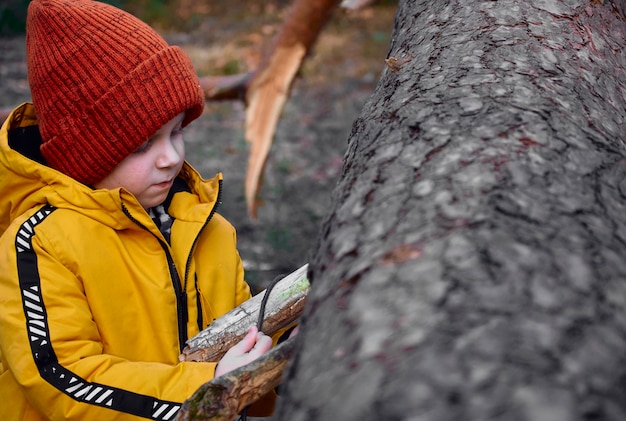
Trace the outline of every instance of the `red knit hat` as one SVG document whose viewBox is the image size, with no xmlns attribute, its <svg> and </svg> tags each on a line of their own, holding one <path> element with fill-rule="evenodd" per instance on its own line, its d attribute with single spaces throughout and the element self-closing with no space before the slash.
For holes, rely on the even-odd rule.
<svg viewBox="0 0 626 421">
<path fill-rule="evenodd" d="M 166 123 L 182 112 L 186 112 L 183 127 L 203 113 L 204 97 L 190 59 L 179 47 L 170 46 L 149 26 L 128 13 L 107 4 L 88 0 L 33 0 L 28 7 L 26 45 L 29 83 L 43 141 L 41 151 L 49 165 L 85 184 L 92 185 L 108 175 L 118 164 Z"/>
</svg>

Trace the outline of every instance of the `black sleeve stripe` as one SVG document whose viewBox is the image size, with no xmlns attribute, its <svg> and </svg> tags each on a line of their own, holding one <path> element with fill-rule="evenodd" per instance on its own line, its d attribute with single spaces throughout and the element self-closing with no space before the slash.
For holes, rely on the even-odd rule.
<svg viewBox="0 0 626 421">
<path fill-rule="evenodd" d="M 181 407 L 180 403 L 165 401 L 125 390 L 87 381 L 59 364 L 52 345 L 49 340 L 49 334 L 45 304 L 41 295 L 39 274 L 36 255 L 32 250 L 32 238 L 35 234 L 33 229 L 57 208 L 46 204 L 40 210 L 21 226 L 15 240 L 18 274 L 27 329 L 31 346 L 31 351 L 36 365 L 42 378 L 59 390 L 78 401 L 127 413 L 154 420 L 173 420 Z"/>
</svg>

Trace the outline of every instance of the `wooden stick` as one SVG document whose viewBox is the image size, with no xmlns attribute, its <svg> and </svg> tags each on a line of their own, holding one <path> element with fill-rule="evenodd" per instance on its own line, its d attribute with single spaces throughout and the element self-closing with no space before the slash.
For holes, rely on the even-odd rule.
<svg viewBox="0 0 626 421">
<path fill-rule="evenodd" d="M 185 401 L 177 416 L 177 421 L 190 421 L 195 420 L 214 421 L 231 420 L 246 407 L 259 399 L 264 395 L 280 384 L 283 372 L 294 351 L 296 338 L 290 338 L 251 363 L 218 377 L 204 384 L 189 399 Z"/>
<path fill-rule="evenodd" d="M 179 357 L 180 361 L 219 361 L 225 352 L 244 337 L 250 326 L 256 325 L 261 304 L 265 291 L 263 291 L 211 323 L 208 327 L 188 341 L 187 345 Z M 302 312 L 309 288 L 307 273 L 308 265 L 304 265 L 278 282 L 272 290 L 266 304 L 264 322 L 261 330 L 266 334 L 271 335 L 295 322 Z"/>
</svg>

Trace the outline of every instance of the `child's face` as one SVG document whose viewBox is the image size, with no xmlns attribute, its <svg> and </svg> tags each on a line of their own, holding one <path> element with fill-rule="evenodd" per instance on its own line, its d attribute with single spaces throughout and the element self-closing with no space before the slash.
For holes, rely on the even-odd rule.
<svg viewBox="0 0 626 421">
<path fill-rule="evenodd" d="M 112 189 L 123 187 L 133 194 L 145 209 L 161 204 L 165 200 L 175 178 L 179 172 L 184 162 L 184 152 L 183 131 L 181 126 L 185 113 L 181 113 L 168 122 L 135 151 L 128 156 L 108 175 L 93 187 L 100 189 Z"/>
</svg>

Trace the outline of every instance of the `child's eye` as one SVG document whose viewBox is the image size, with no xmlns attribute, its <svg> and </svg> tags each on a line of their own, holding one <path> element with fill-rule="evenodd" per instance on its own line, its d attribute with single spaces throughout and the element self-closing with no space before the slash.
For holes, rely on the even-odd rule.
<svg viewBox="0 0 626 421">
<path fill-rule="evenodd" d="M 178 127 L 172 131 L 171 136 L 182 136 L 184 133 L 184 129 L 182 127 Z"/>
<path fill-rule="evenodd" d="M 152 144 L 153 139 L 151 138 L 147 140 L 134 151 L 131 153 L 136 154 L 140 154 L 147 151 L 151 146 Z"/>
</svg>

